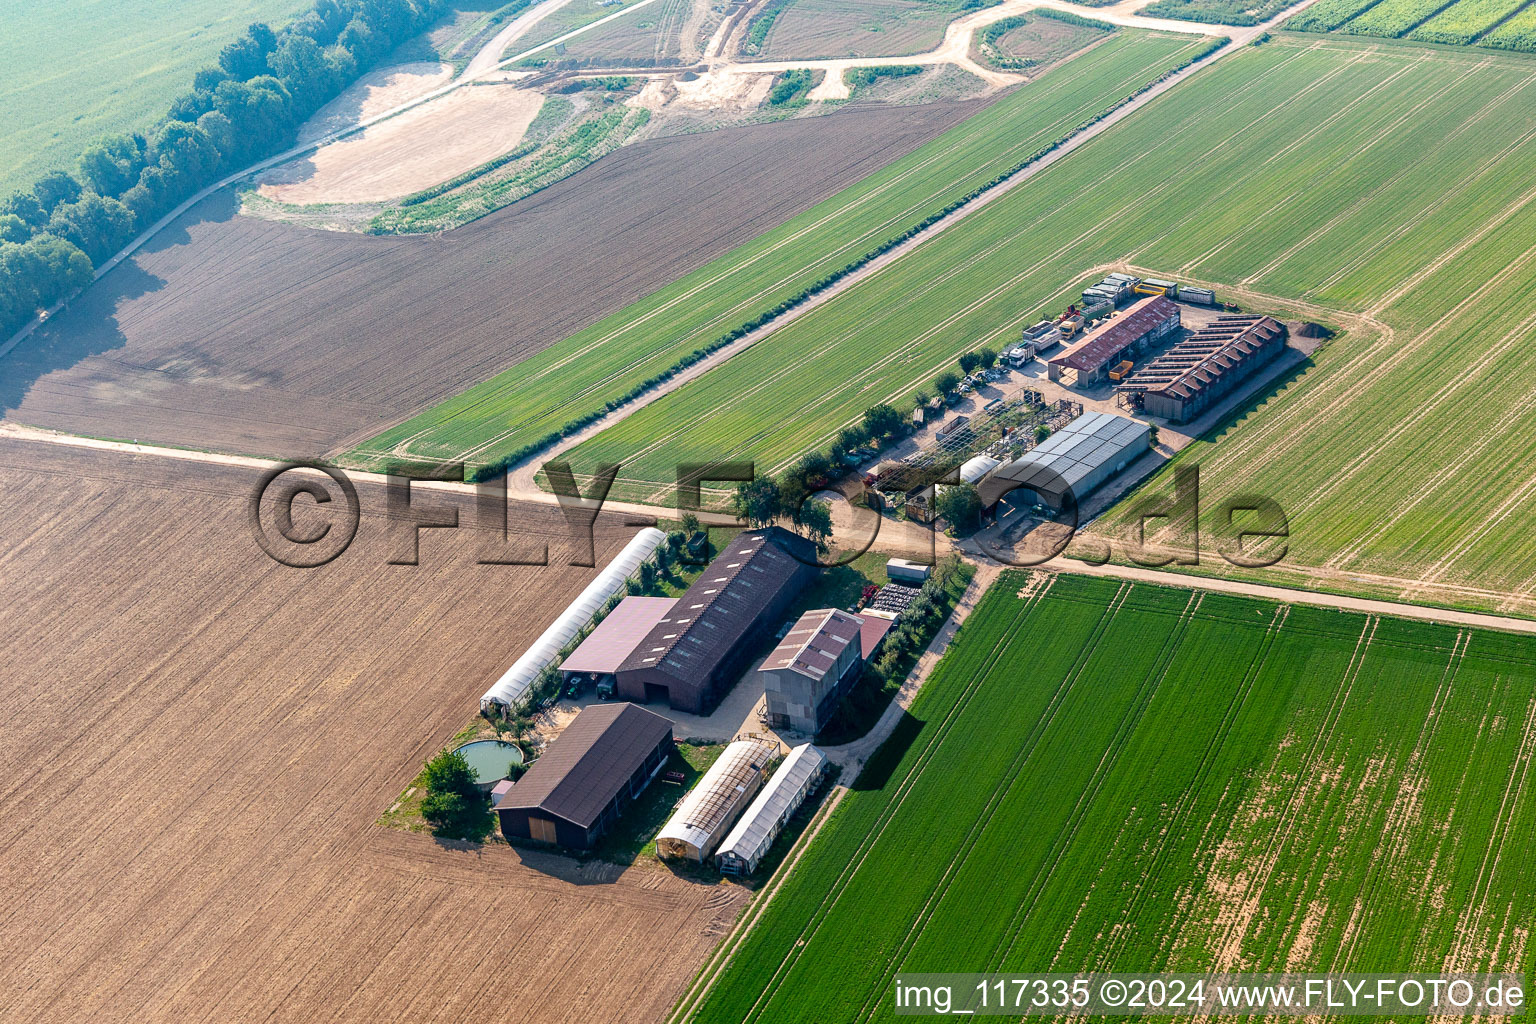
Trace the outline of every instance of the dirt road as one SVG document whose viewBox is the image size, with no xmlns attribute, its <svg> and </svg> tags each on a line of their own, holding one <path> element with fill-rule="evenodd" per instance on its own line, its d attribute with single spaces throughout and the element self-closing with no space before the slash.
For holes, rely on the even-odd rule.
<svg viewBox="0 0 1536 1024">
<path fill-rule="evenodd" d="M 466 66 L 460 78 L 475 78 L 498 67 L 501 63 L 501 56 L 512 43 L 526 34 L 529 29 L 557 10 L 569 4 L 573 0 L 546 0 L 535 5 L 509 23 L 479 50 Z"/>
<path fill-rule="evenodd" d="M 1278 586 L 1113 564 L 1098 566 L 1059 556 L 1033 568 L 1051 572 L 1077 573 L 1245 595 L 1279 602 L 1298 603 L 1523 633 L 1536 634 L 1536 620 L 1324 593 L 1293 587 Z M 241 456 L 95 439 L 41 430 L 0 421 L 0 439 L 189 462 L 259 470 L 279 465 L 274 461 Z M 873 550 L 912 554 L 919 550 L 916 536 L 932 536 L 920 527 L 909 523 L 906 530 L 887 530 L 885 522 Z M 604 502 L 604 511 L 647 520 L 676 514 L 675 509 L 625 502 Z M 941 537 L 934 538 L 940 556 L 954 550 L 985 567 L 1000 565 L 978 548 L 974 541 L 956 545 Z M 557 504 L 554 496 L 535 487 L 529 492 L 509 481 L 509 495 L 512 501 L 547 506 Z M 434 490 L 468 495 L 474 491 L 473 485 L 423 480 L 414 484 L 412 490 Z M 382 475 L 349 470 L 347 474 L 357 481 L 378 486 L 386 480 Z M 705 512 L 700 519 L 713 524 L 727 525 L 735 523 L 729 516 Z M 1406 587 L 1419 581 L 1397 580 Z"/>
</svg>

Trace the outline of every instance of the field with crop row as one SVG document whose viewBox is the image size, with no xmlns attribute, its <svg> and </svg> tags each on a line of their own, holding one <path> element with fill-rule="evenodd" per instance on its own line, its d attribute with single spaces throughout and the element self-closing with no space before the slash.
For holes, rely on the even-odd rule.
<svg viewBox="0 0 1536 1024">
<path fill-rule="evenodd" d="M 1145 16 L 1169 18 L 1206 23 L 1246 26 L 1256 25 L 1274 16 L 1296 0 L 1154 0 L 1154 2 L 1136 12 Z"/>
<path fill-rule="evenodd" d="M 1186 59 L 1204 42 L 1162 35 L 1121 34 L 999 101 L 927 145 L 765 235 L 491 379 L 377 437 L 351 455 L 352 462 L 373 466 L 390 457 L 494 461 L 565 427 L 575 419 L 601 412 L 610 400 L 661 374 L 676 362 L 781 305 L 1058 140 Z"/>
<path fill-rule="evenodd" d="M 1536 14 L 1528 0 L 1349 0 L 1321 0 L 1289 20 L 1284 27 L 1294 31 L 1329 32 L 1386 37 L 1401 37 L 1426 42 L 1456 45 L 1474 44 L 1493 48 L 1526 51 L 1536 50 Z"/>
<path fill-rule="evenodd" d="M 621 492 L 665 497 L 677 463 L 747 458 L 776 473 L 803 452 L 826 446 L 839 428 L 880 400 L 903 401 L 969 347 L 1004 345 L 1043 312 L 1060 306 L 1091 267 L 1119 261 L 1247 288 L 1322 308 L 1368 314 L 1358 332 L 1323 349 L 1314 368 L 1200 456 L 1211 503 L 1231 492 L 1269 494 L 1292 516 L 1291 562 L 1528 595 L 1536 591 L 1536 555 L 1523 526 L 1536 511 L 1536 481 L 1529 469 L 1536 433 L 1536 350 L 1524 342 L 1536 317 L 1536 255 L 1527 244 L 1536 218 L 1536 65 L 1526 59 L 1286 37 L 1223 61 L 1015 190 L 698 380 L 641 410 L 573 451 L 579 472 L 601 462 L 623 462 Z"/>
<path fill-rule="evenodd" d="M 1181 590 L 1067 576 L 1032 581 L 1015 571 L 996 581 L 914 703 L 909 718 L 839 806 L 751 930 L 736 938 L 728 964 L 711 989 L 690 992 L 682 1007 L 703 1023 L 891 1020 L 890 982 L 897 972 L 1023 972 L 1109 970 L 1528 970 L 1536 863 L 1526 854 L 1536 826 L 1531 762 L 1536 740 L 1536 640 Z"/>
</svg>

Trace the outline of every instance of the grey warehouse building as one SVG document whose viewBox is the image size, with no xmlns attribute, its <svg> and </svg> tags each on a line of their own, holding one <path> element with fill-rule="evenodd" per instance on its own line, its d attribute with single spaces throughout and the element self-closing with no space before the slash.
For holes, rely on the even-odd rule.
<svg viewBox="0 0 1536 1024">
<path fill-rule="evenodd" d="M 836 609 L 820 609 L 805 612 L 759 668 L 767 702 L 768 724 L 773 728 L 787 728 L 812 736 L 825 724 L 837 702 L 849 689 L 864 663 L 861 640 L 864 618 Z"/>
<path fill-rule="evenodd" d="M 614 674 L 620 697 L 642 703 L 665 700 L 672 708 L 698 714 L 707 710 L 739 678 L 756 648 L 766 642 L 805 586 L 819 573 L 815 544 L 776 526 L 739 533 L 627 656 Z"/>
<path fill-rule="evenodd" d="M 984 505 L 990 509 L 1006 498 L 1014 505 L 1042 504 L 1058 512 L 1066 506 L 1069 496 L 1078 503 L 1151 448 L 1149 424 L 1129 418 L 1091 410 L 1071 421 L 1021 458 L 992 472 L 977 486 Z"/>
</svg>

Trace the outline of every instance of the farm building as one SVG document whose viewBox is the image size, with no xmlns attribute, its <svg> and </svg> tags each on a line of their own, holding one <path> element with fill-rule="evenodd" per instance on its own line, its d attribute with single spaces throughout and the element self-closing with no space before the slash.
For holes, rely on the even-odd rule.
<svg viewBox="0 0 1536 1024">
<path fill-rule="evenodd" d="M 676 598 L 629 596 L 624 598 L 561 664 L 562 679 L 567 683 L 579 678 L 597 683 L 612 676 L 658 622 L 668 614 L 676 604 Z"/>
<path fill-rule="evenodd" d="M 814 790 L 826 771 L 827 759 L 821 751 L 809 743 L 794 747 L 721 844 L 716 854 L 716 863 L 721 872 L 748 875 L 756 870 L 787 822 Z"/>
<path fill-rule="evenodd" d="M 856 680 L 864 662 L 861 640 L 863 618 L 840 610 L 824 609 L 805 612 L 760 666 L 759 673 L 765 691 L 769 726 L 813 735 L 824 726 L 839 701 Z"/>
<path fill-rule="evenodd" d="M 1071 500 L 1077 503 L 1150 449 L 1150 425 L 1129 418 L 1091 410 L 1072 420 L 1023 457 L 992 472 L 978 487 L 984 506 L 990 508 L 1009 495 L 1012 504 L 1027 505 L 1042 504 L 1059 511 Z"/>
<path fill-rule="evenodd" d="M 1138 403 L 1147 413 L 1180 422 L 1196 417 L 1277 356 L 1286 347 L 1286 327 L 1273 317 L 1257 315 L 1220 316 L 1211 324 L 1183 340 L 1131 376 L 1116 389 Z"/>
<path fill-rule="evenodd" d="M 1171 335 L 1179 329 L 1181 322 L 1179 306 L 1162 296 L 1154 296 L 1141 302 L 1110 322 L 1085 336 L 1083 340 L 1049 361 L 1048 374 L 1052 381 L 1061 381 L 1068 372 L 1074 375 L 1067 383 L 1085 387 L 1103 380 L 1115 366 Z"/>
<path fill-rule="evenodd" d="M 582 711 L 495 806 L 503 836 L 551 843 L 570 849 L 590 849 L 663 767 L 673 747 L 672 724 L 666 719 L 631 703 L 593 705 Z"/>
<path fill-rule="evenodd" d="M 542 669 L 553 662 L 567 643 L 573 639 L 605 603 L 624 586 L 626 580 L 637 572 L 642 564 L 654 557 L 656 551 L 665 540 L 665 534 L 655 527 L 641 530 L 513 664 L 481 698 L 481 710 L 504 712 L 522 700 Z"/>
<path fill-rule="evenodd" d="M 658 855 L 664 858 L 686 859 L 703 863 L 719 844 L 739 815 L 761 788 L 768 765 L 777 753 L 777 748 L 759 740 L 736 740 L 726 748 L 687 795 L 658 835 L 656 845 Z"/>
<path fill-rule="evenodd" d="M 739 533 L 620 664 L 615 674 L 620 697 L 638 702 L 665 701 L 673 708 L 697 714 L 705 710 L 738 679 L 757 646 L 768 640 L 794 600 L 818 572 L 815 545 L 777 526 Z"/>
</svg>

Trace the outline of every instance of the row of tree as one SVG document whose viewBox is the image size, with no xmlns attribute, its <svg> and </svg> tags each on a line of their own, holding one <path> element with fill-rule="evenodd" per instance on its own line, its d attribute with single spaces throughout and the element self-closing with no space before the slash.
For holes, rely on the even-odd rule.
<svg viewBox="0 0 1536 1024">
<path fill-rule="evenodd" d="M 191 90 L 173 102 L 167 117 L 149 131 L 105 137 L 81 154 L 75 174 L 55 170 L 41 177 L 32 188 L 0 201 L 0 338 L 20 328 L 37 313 L 89 282 L 92 272 L 138 234 L 189 197 L 228 174 L 290 146 L 300 123 L 401 43 L 423 31 L 447 9 L 449 0 L 316 0 L 312 9 L 279 32 L 259 22 L 221 51 L 216 64 L 195 73 Z"/>
<path fill-rule="evenodd" d="M 777 478 L 767 475 L 739 485 L 733 500 L 733 512 L 755 528 L 786 518 L 824 551 L 831 534 L 831 512 L 824 503 L 807 500 L 814 494 L 832 486 L 847 474 L 851 462 L 857 463 L 859 449 L 872 447 L 876 450 L 905 435 L 910 430 L 909 421 L 890 404 L 880 403 L 866 410 L 859 422 L 842 428 L 828 450 L 808 453 Z"/>
</svg>

